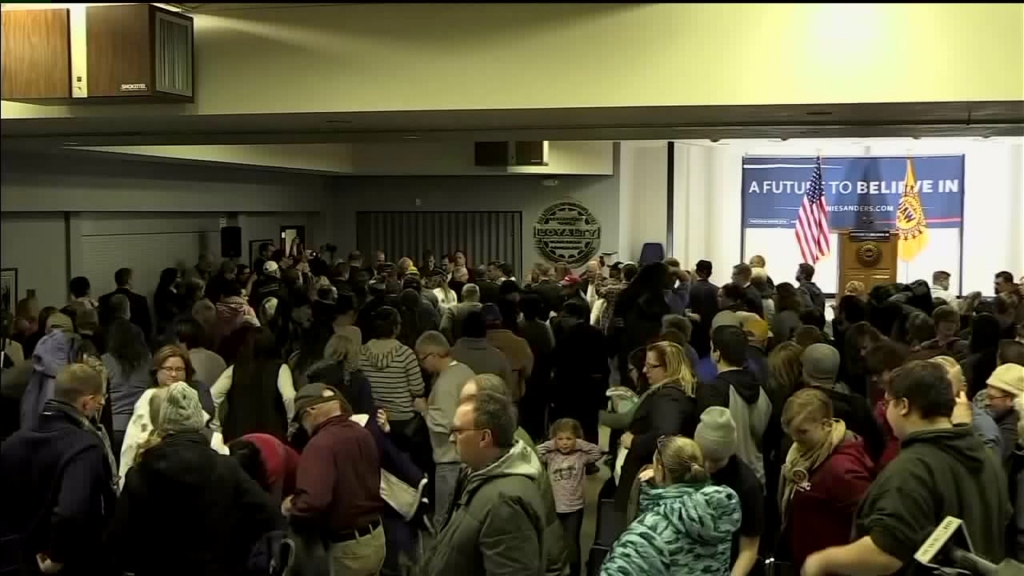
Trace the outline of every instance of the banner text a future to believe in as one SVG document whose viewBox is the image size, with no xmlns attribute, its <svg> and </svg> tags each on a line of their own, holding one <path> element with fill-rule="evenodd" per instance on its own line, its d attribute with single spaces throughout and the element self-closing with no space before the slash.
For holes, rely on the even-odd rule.
<svg viewBox="0 0 1024 576">
<path fill-rule="evenodd" d="M 903 191 L 907 167 L 907 157 L 822 157 L 822 176 L 826 201 L 829 207 L 829 221 L 831 229 L 894 229 L 896 220 L 896 209 Z M 815 165 L 815 157 L 757 157 L 743 158 L 743 227 L 748 228 L 786 228 L 793 227 Z M 932 228 L 960 228 L 962 219 L 964 187 L 964 156 L 911 156 L 919 194 L 928 226 Z"/>
</svg>

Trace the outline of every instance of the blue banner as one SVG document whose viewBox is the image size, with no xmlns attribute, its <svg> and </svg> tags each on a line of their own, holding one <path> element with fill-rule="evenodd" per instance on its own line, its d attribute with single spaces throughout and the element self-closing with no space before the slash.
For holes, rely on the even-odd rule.
<svg viewBox="0 0 1024 576">
<path fill-rule="evenodd" d="M 907 168 L 907 157 L 822 157 L 822 176 L 831 229 L 895 229 L 897 209 L 903 191 Z M 815 157 L 776 157 L 748 156 L 743 159 L 742 183 L 743 187 L 743 227 L 748 228 L 793 228 L 815 165 Z M 962 222 L 964 190 L 964 155 L 911 157 L 918 190 L 928 228 L 959 228 Z"/>
</svg>

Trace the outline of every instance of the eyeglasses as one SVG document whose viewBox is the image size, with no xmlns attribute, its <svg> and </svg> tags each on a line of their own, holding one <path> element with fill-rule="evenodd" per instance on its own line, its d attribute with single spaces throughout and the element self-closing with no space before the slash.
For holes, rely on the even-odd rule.
<svg viewBox="0 0 1024 576">
<path fill-rule="evenodd" d="M 645 363 L 644 365 L 644 369 L 647 370 L 651 370 L 661 368 L 664 366 L 660 364 L 655 364 Z"/>
<path fill-rule="evenodd" d="M 418 357 L 418 362 L 422 364 L 423 363 L 427 361 L 430 357 L 438 355 L 435 353 L 428 353 L 421 357 Z"/>
<path fill-rule="evenodd" d="M 183 373 L 187 372 L 185 367 L 169 366 L 163 366 L 159 369 L 162 371 L 169 374 Z"/>
<path fill-rule="evenodd" d="M 987 392 L 986 397 L 989 400 L 999 400 L 1004 399 L 1013 398 L 1015 395 L 1007 393 L 1001 394 L 994 394 L 991 392 Z"/>
<path fill-rule="evenodd" d="M 473 431 L 481 431 L 486 429 L 472 428 L 463 428 L 459 429 L 453 428 L 450 432 L 449 440 L 454 443 L 459 437 L 461 433 Z"/>
</svg>

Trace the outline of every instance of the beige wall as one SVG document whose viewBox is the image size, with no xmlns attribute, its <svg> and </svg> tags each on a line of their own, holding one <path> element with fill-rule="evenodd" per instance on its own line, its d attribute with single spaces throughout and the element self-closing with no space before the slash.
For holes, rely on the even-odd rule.
<svg viewBox="0 0 1024 576">
<path fill-rule="evenodd" d="M 1016 100 L 1024 99 L 1024 4 L 747 4 L 655 3 L 625 4 L 401 4 L 367 3 L 256 10 L 233 10 L 195 16 L 196 104 L 168 106 L 69 107 L 33 106 L 3 101 L 3 117 L 124 114 L 189 114 L 585 107 L 604 106 Z"/>
</svg>

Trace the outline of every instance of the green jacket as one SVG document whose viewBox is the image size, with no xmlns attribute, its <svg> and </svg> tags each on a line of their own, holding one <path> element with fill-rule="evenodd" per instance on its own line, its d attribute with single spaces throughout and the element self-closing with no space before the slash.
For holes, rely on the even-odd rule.
<svg viewBox="0 0 1024 576">
<path fill-rule="evenodd" d="M 486 469 L 470 472 L 465 467 L 459 480 L 455 498 L 446 523 L 420 565 L 419 575 L 424 576 L 533 576 L 560 574 L 564 568 L 564 549 L 549 482 L 535 453 L 520 440 L 507 453 Z"/>
</svg>

